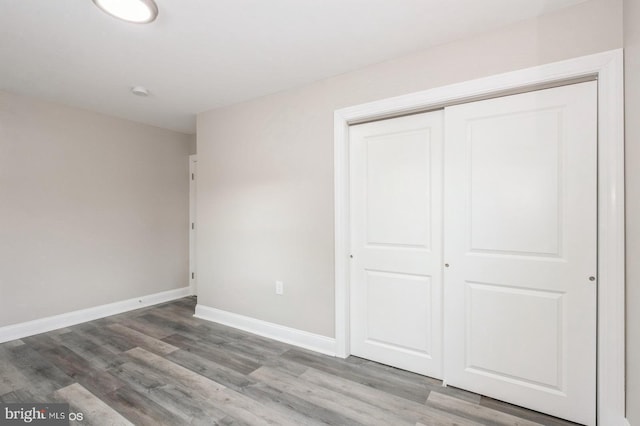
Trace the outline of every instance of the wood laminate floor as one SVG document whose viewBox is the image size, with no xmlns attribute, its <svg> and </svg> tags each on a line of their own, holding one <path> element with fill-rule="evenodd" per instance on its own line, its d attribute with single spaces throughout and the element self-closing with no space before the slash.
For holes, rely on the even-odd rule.
<svg viewBox="0 0 640 426">
<path fill-rule="evenodd" d="M 98 320 L 0 345 L 0 401 L 5 402 L 69 402 L 73 411 L 84 413 L 83 425 L 260 425 L 264 424 L 303 425 L 523 425 L 567 426 L 571 423 L 455 388 L 443 387 L 439 381 L 355 357 L 344 360 L 326 356 L 217 324 L 193 318 L 195 297 L 180 300 Z"/>
</svg>

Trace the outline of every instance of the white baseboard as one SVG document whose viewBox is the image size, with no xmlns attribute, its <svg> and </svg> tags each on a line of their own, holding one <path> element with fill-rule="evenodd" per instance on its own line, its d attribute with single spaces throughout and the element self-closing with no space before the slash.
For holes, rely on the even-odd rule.
<svg viewBox="0 0 640 426">
<path fill-rule="evenodd" d="M 198 304 L 197 303 L 194 317 L 218 323 L 269 338 L 324 354 L 334 356 L 336 355 L 336 339 L 284 326 L 237 314 Z"/>
<path fill-rule="evenodd" d="M 21 323 L 0 327 L 0 343 L 46 332 L 121 313 L 166 302 L 188 296 L 191 294 L 190 286 L 162 292 L 89 308 Z"/>
</svg>

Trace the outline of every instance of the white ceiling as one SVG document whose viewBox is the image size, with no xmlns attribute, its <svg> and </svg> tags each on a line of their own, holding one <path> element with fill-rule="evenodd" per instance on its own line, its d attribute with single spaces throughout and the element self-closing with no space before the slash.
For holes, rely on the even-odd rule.
<svg viewBox="0 0 640 426">
<path fill-rule="evenodd" d="M 0 90 L 29 95 L 187 133 L 195 133 L 195 113 L 294 87 L 535 16 L 578 3 L 585 0 L 156 0 L 160 11 L 158 19 L 149 25 L 130 24 L 113 18 L 97 9 L 91 0 L 0 0 Z M 135 97 L 128 90 L 135 85 L 144 85 L 152 94 L 147 98 Z"/>
</svg>

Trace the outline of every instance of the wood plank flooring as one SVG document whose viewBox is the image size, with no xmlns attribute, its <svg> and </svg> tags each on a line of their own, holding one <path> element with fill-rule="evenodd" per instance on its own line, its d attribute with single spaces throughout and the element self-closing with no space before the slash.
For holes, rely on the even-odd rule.
<svg viewBox="0 0 640 426">
<path fill-rule="evenodd" d="M 73 410 L 84 413 L 83 425 L 322 425 L 460 425 L 530 425 L 567 426 L 571 423 L 455 388 L 442 386 L 440 381 L 354 357 L 344 360 L 326 356 L 217 324 L 193 318 L 196 298 L 191 297 L 172 302 L 90 322 L 0 345 L 0 402 L 69 402 Z"/>
</svg>

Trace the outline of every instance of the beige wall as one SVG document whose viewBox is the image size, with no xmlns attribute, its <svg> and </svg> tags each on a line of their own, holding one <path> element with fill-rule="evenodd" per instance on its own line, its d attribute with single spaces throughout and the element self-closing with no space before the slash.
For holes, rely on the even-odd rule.
<svg viewBox="0 0 640 426">
<path fill-rule="evenodd" d="M 343 107 L 521 68 L 622 47 L 622 0 L 595 0 L 539 19 L 527 21 L 490 33 L 431 49 L 297 89 L 272 95 L 241 104 L 200 114 L 198 118 L 198 152 L 199 172 L 198 195 L 198 269 L 199 303 L 220 309 L 328 336 L 334 336 L 333 110 Z M 274 295 L 274 280 L 285 281 L 284 296 Z"/>
<path fill-rule="evenodd" d="M 188 171 L 189 136 L 119 119 L 0 92 L 0 326 L 16 323 L 181 287 L 188 285 Z"/>
<path fill-rule="evenodd" d="M 640 425 L 640 355 L 640 193 L 640 116 L 640 0 L 625 0 L 624 5 L 625 88 L 626 174 L 626 183 L 627 271 L 627 416 L 632 426 Z"/>
</svg>

